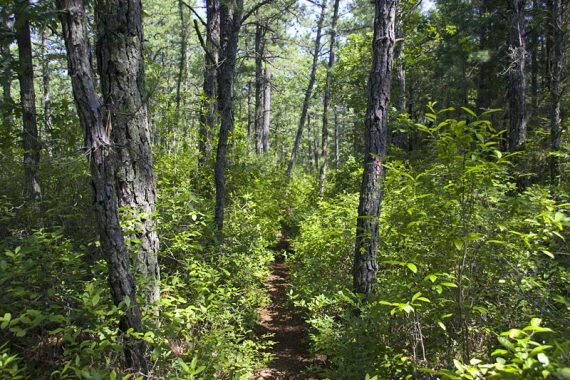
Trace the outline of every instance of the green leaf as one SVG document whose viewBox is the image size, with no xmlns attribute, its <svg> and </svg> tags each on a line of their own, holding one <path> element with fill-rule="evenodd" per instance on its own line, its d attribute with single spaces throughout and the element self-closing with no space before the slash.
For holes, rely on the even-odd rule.
<svg viewBox="0 0 570 380">
<path fill-rule="evenodd" d="M 446 327 L 444 323 L 440 321 L 437 322 L 437 323 L 439 327 L 445 331 L 446 331 Z"/>
<path fill-rule="evenodd" d="M 417 268 L 415 264 L 411 263 L 407 263 L 406 265 L 410 271 L 411 270 L 413 273 L 417 273 Z"/>
<path fill-rule="evenodd" d="M 477 116 L 475 112 L 470 109 L 466 107 L 461 107 L 461 109 L 467 113 L 475 118 L 477 118 Z"/>
</svg>

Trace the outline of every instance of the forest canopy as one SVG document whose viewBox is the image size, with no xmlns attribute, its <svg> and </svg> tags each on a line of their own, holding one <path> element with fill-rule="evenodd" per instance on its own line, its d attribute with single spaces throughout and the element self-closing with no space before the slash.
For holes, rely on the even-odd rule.
<svg viewBox="0 0 570 380">
<path fill-rule="evenodd" d="M 570 187 L 568 6 L 563 0 L 63 0 L 4 0 L 0 10 L 0 379 L 462 379 L 570 379 Z"/>
</svg>

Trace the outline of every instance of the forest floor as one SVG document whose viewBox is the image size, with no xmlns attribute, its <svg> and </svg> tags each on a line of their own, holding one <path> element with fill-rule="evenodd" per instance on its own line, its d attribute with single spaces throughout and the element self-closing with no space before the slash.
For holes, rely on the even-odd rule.
<svg viewBox="0 0 570 380">
<path fill-rule="evenodd" d="M 308 349 L 309 338 L 305 322 L 289 301 L 287 295 L 290 288 L 289 269 L 288 265 L 283 261 L 282 257 L 277 254 L 276 260 L 272 265 L 272 273 L 268 278 L 266 284 L 271 303 L 259 311 L 261 319 L 257 327 L 257 335 L 273 334 L 271 340 L 275 342 L 271 351 L 274 356 L 268 367 L 258 370 L 255 376 L 256 380 L 266 379 L 277 380 L 284 380 L 317 379 L 308 373 L 307 367 L 318 362 L 324 362 L 323 358 L 315 357 L 310 354 Z M 285 238 L 280 236 L 275 251 L 288 250 L 288 243 Z"/>
</svg>

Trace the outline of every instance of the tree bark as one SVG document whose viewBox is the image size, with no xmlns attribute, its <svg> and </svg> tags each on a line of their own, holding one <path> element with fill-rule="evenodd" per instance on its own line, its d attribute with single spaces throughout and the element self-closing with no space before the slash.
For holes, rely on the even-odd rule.
<svg viewBox="0 0 570 380">
<path fill-rule="evenodd" d="M 217 75 L 218 83 L 218 102 L 221 120 L 219 133 L 214 177 L 215 177 L 216 194 L 215 215 L 214 221 L 220 235 L 223 230 L 224 214 L 226 197 L 225 174 L 225 169 L 227 162 L 228 139 L 230 134 L 234 127 L 233 102 L 233 88 L 239 33 L 241 26 L 241 20 L 243 9 L 243 0 L 236 0 L 236 2 L 222 1 L 220 8 L 220 62 Z"/>
<path fill-rule="evenodd" d="M 523 149 L 526 142 L 527 130 L 527 121 L 525 97 L 526 89 L 526 70 L 525 66 L 526 56 L 524 14 L 525 0 L 508 0 L 508 14 L 511 22 L 509 26 L 509 48 L 511 63 L 508 70 L 508 91 L 509 113 L 509 151 L 513 152 L 518 151 Z"/>
<path fill-rule="evenodd" d="M 332 69 L 334 64 L 335 58 L 334 50 L 336 41 L 336 26 L 338 18 L 339 0 L 335 0 L 333 8 L 333 15 L 331 25 L 329 47 L 329 57 L 327 67 L 324 98 L 323 103 L 322 128 L 322 133 L 321 154 L 322 162 L 320 174 L 319 189 L 321 194 L 324 194 L 328 164 L 328 115 L 330 103 L 331 93 Z"/>
<path fill-rule="evenodd" d="M 37 119 L 35 104 L 34 75 L 32 57 L 32 48 L 29 17 L 30 5 L 29 0 L 18 0 L 15 5 L 16 29 L 16 38 L 18 47 L 20 92 L 22 112 L 23 128 L 24 166 L 25 190 L 26 196 L 34 202 L 38 202 L 41 197 L 41 191 L 39 177 L 40 151 L 40 144 L 38 136 Z"/>
<path fill-rule="evenodd" d="M 305 94 L 303 106 L 298 126 L 292 151 L 287 170 L 287 176 L 290 177 L 292 173 L 295 164 L 296 158 L 300 144 L 303 131 L 312 94 L 313 88 L 315 83 L 318 60 L 321 44 L 320 46 L 321 39 L 322 27 L 326 11 L 326 0 L 322 0 L 323 2 L 321 6 L 321 13 L 318 20 L 317 27 L 317 32 L 315 40 L 312 65 L 308 85 Z"/>
<path fill-rule="evenodd" d="M 143 330 L 141 312 L 136 299 L 136 285 L 131 271 L 129 252 L 119 221 L 119 202 L 116 190 L 116 177 L 115 173 L 119 158 L 111 140 L 109 126 L 104 123 L 103 111 L 98 99 L 92 72 L 90 58 L 91 51 L 85 13 L 81 0 L 57 0 L 57 5 L 60 15 L 67 52 L 69 73 L 71 78 L 73 94 L 81 126 L 84 132 L 85 144 L 91 175 L 97 224 L 102 247 L 109 267 L 109 281 L 113 300 L 116 305 L 126 301 L 130 303 L 120 321 L 120 328 L 125 334 L 130 328 L 139 333 Z M 145 355 L 145 341 L 125 338 L 125 354 L 128 367 L 145 374 L 149 371 Z"/>
<path fill-rule="evenodd" d="M 269 67 L 270 59 L 269 55 L 266 59 L 264 74 L 264 94 L 263 101 L 264 107 L 263 114 L 262 137 L 262 148 L 263 154 L 267 155 L 269 151 L 269 136 L 270 132 L 271 110 L 271 71 Z"/>
<path fill-rule="evenodd" d="M 217 73 L 219 60 L 220 34 L 220 0 L 206 0 L 206 14 L 207 18 L 206 37 L 206 45 L 203 90 L 203 97 L 201 109 L 198 147 L 199 149 L 201 162 L 209 161 L 212 149 L 212 136 L 217 120 L 218 103 L 217 100 Z"/>
<path fill-rule="evenodd" d="M 265 32 L 264 28 L 258 20 L 256 25 L 255 38 L 255 111 L 254 130 L 256 154 L 261 155 L 263 151 L 263 125 L 264 107 L 263 103 L 264 91 L 263 61 L 264 55 L 264 38 Z"/>
<path fill-rule="evenodd" d="M 562 76 L 562 70 L 564 59 L 564 55 L 563 4 L 562 0 L 551 0 L 550 7 L 550 22 L 552 30 L 551 67 L 550 106 L 551 104 L 550 114 L 550 141 L 551 149 L 554 154 L 550 156 L 551 178 L 553 182 L 560 178 L 560 174 L 559 160 L 556 154 L 561 148 L 562 122 L 561 117 L 561 108 L 562 88 L 561 84 Z"/>
<path fill-rule="evenodd" d="M 378 267 L 377 259 L 380 208 L 382 199 L 381 184 L 383 173 L 383 159 L 387 150 L 387 135 L 388 127 L 387 122 L 395 36 L 395 17 L 397 5 L 397 0 L 375 0 L 375 12 L 372 66 L 369 79 L 369 93 L 365 124 L 365 147 L 364 170 L 361 187 L 356 230 L 355 251 L 353 271 L 353 282 L 354 292 L 368 294 L 375 292 Z"/>
<path fill-rule="evenodd" d="M 135 254 L 135 269 L 144 284 L 144 293 L 146 300 L 150 303 L 156 302 L 160 295 L 160 273 L 157 256 L 159 243 L 154 219 L 156 192 L 147 110 L 147 102 L 144 86 L 145 75 L 144 70 L 143 47 L 142 8 L 140 0 L 99 0 L 96 9 L 96 19 L 98 35 L 97 50 L 97 59 L 102 92 L 104 102 L 103 106 L 105 123 L 108 128 L 117 154 L 118 166 L 115 171 L 117 196 L 120 208 L 127 209 L 136 220 L 136 231 L 129 231 L 130 248 Z"/>
</svg>

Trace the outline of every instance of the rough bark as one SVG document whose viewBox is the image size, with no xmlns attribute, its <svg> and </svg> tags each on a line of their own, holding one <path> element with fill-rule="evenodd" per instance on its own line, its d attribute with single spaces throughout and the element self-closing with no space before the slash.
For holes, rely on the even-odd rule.
<svg viewBox="0 0 570 380">
<path fill-rule="evenodd" d="M 312 65 L 308 85 L 306 90 L 301 114 L 296 134 L 292 151 L 287 170 L 287 176 L 290 177 L 292 173 L 295 164 L 296 158 L 300 144 L 310 102 L 316 77 L 316 73 L 321 44 L 322 27 L 326 11 L 326 0 L 322 0 L 321 11 L 317 24 L 317 32 L 315 40 Z"/>
<path fill-rule="evenodd" d="M 269 136 L 270 132 L 271 110 L 271 73 L 269 65 L 270 56 L 267 56 L 264 71 L 264 92 L 263 101 L 264 107 L 263 112 L 262 135 L 262 150 L 263 154 L 267 155 L 269 151 Z"/>
<path fill-rule="evenodd" d="M 378 234 L 381 199 L 381 184 L 383 173 L 383 161 L 387 148 L 387 122 L 395 36 L 395 16 L 397 5 L 397 0 L 375 0 L 375 12 L 372 67 L 370 72 L 368 102 L 365 123 L 365 147 L 364 170 L 361 187 L 356 230 L 355 251 L 353 271 L 353 286 L 355 292 L 365 294 L 374 293 L 376 286 L 376 278 L 378 269 L 377 256 L 379 238 Z"/>
<path fill-rule="evenodd" d="M 562 124 L 561 115 L 561 108 L 562 88 L 561 84 L 562 78 L 562 70 L 564 59 L 564 42 L 563 19 L 563 4 L 562 0 L 551 0 L 550 7 L 550 22 L 552 29 L 552 45 L 550 61 L 551 61 L 551 70 L 550 103 L 551 107 L 550 112 L 550 141 L 551 149 L 554 153 L 550 159 L 551 173 L 551 177 L 554 182 L 560 176 L 559 160 L 556 153 L 561 147 Z"/>
<path fill-rule="evenodd" d="M 119 304 L 126 301 L 130 304 L 120 322 L 120 327 L 123 332 L 133 329 L 136 333 L 142 331 L 142 323 L 141 312 L 136 300 L 136 286 L 130 267 L 129 251 L 119 221 L 119 201 L 115 190 L 116 184 L 115 168 L 118 164 L 118 151 L 114 148 L 110 135 L 109 125 L 105 125 L 102 108 L 98 100 L 89 57 L 91 53 L 85 13 L 81 0 L 57 0 L 57 5 L 60 15 L 67 52 L 69 73 L 71 78 L 73 94 L 81 126 L 84 132 L 85 148 L 88 159 L 94 196 L 94 206 L 96 213 L 96 220 L 102 247 L 109 267 L 109 281 L 114 304 Z M 125 341 L 125 354 L 128 366 L 135 370 L 146 374 L 148 367 L 145 355 L 145 342 L 127 337 Z"/>
<path fill-rule="evenodd" d="M 220 35 L 220 0 L 206 0 L 206 25 L 206 45 L 204 75 L 203 88 L 203 98 L 201 108 L 198 146 L 200 154 L 200 160 L 204 162 L 209 160 L 212 152 L 212 136 L 217 120 L 218 103 L 217 102 L 217 71 L 219 59 Z"/>
<path fill-rule="evenodd" d="M 328 58 L 325 86 L 325 90 L 323 102 L 322 129 L 321 156 L 322 162 L 319 181 L 319 189 L 321 194 L 324 194 L 328 164 L 328 136 L 329 132 L 328 127 L 328 117 L 331 95 L 332 70 L 335 60 L 335 54 L 334 50 L 336 41 L 336 26 L 338 18 L 339 0 L 334 0 L 333 13 L 331 24 L 329 47 L 329 60 Z"/>
<path fill-rule="evenodd" d="M 22 137 L 24 152 L 24 168 L 25 190 L 26 196 L 35 203 L 41 199 L 41 191 L 39 177 L 40 151 L 40 144 L 38 136 L 36 108 L 35 107 L 34 72 L 32 58 L 32 48 L 29 17 L 30 5 L 29 0 L 18 0 L 15 5 L 15 14 L 16 20 L 15 24 L 17 45 L 18 45 L 19 69 L 18 75 L 20 84 L 20 92 L 22 113 L 23 129 Z"/>
<path fill-rule="evenodd" d="M 264 92 L 263 61 L 264 57 L 265 43 L 264 39 L 265 33 L 265 29 L 258 20 L 256 25 L 255 36 L 255 45 L 254 49 L 255 53 L 255 108 L 254 131 L 256 155 L 261 155 L 263 151 L 263 126 L 264 106 L 263 102 Z"/>
<path fill-rule="evenodd" d="M 157 256 L 159 242 L 155 227 L 154 217 L 156 196 L 156 189 L 151 149 L 151 144 L 144 85 L 145 76 L 143 54 L 142 8 L 140 0 L 99 0 L 96 9 L 96 19 L 98 36 L 97 49 L 97 59 L 103 99 L 104 118 L 117 153 L 118 165 L 115 172 L 117 196 L 120 208 L 127 209 L 136 220 L 134 231 L 129 231 L 130 245 L 129 249 L 133 251 L 136 271 L 144 285 L 144 294 L 147 301 L 152 303 L 159 299 L 160 274 Z"/>
<path fill-rule="evenodd" d="M 241 20 L 243 9 L 243 0 L 238 0 L 234 2 L 227 0 L 223 0 L 220 7 L 220 62 L 217 75 L 218 83 L 218 102 L 221 120 L 219 133 L 214 176 L 215 180 L 216 193 L 215 216 L 214 221 L 220 235 L 223 229 L 224 215 L 226 197 L 225 174 L 225 169 L 227 162 L 228 139 L 230 134 L 234 127 L 233 102 L 233 89 L 238 43 L 239 33 L 241 26 Z"/>
<path fill-rule="evenodd" d="M 508 13 L 510 21 L 509 30 L 509 51 L 511 63 L 508 69 L 508 92 L 509 114 L 509 148 L 510 152 L 522 150 L 526 142 L 527 130 L 527 121 L 525 97 L 526 89 L 526 69 L 525 20 L 524 16 L 525 0 L 508 0 Z"/>
</svg>

